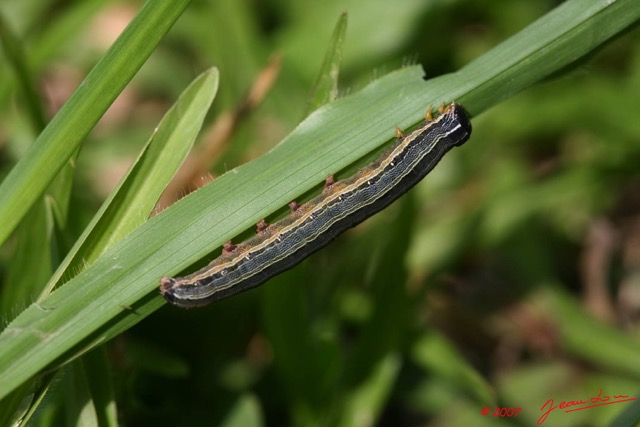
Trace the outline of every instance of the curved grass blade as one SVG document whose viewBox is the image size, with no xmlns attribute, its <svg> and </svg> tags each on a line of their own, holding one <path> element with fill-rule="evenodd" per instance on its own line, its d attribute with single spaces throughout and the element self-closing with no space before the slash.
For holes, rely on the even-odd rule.
<svg viewBox="0 0 640 427">
<path fill-rule="evenodd" d="M 177 0 L 169 2 L 161 0 L 148 0 L 143 7 L 123 33 L 81 84 L 36 140 L 25 155 L 12 170 L 0 186 L 0 244 L 4 243 L 8 237 L 32 205 L 43 193 L 51 181 L 77 149 L 96 123 L 153 51 L 163 37 L 190 2 L 187 0 Z"/>
<path fill-rule="evenodd" d="M 343 12 L 340 16 L 330 40 L 329 45 L 318 75 L 312 87 L 307 111 L 305 117 L 310 113 L 325 104 L 335 100 L 338 95 L 338 78 L 344 50 L 344 43 L 346 34 L 348 18 L 347 12 Z"/>
<path fill-rule="evenodd" d="M 212 68 L 199 75 L 182 94 L 177 101 L 165 115 L 121 182 L 104 203 L 52 277 L 38 301 L 42 300 L 58 284 L 64 276 L 69 278 L 81 271 L 86 264 L 91 264 L 105 249 L 114 244 L 144 222 L 148 217 L 168 183 L 175 174 L 191 149 L 217 91 L 219 80 L 219 73 L 216 68 Z"/>
</svg>

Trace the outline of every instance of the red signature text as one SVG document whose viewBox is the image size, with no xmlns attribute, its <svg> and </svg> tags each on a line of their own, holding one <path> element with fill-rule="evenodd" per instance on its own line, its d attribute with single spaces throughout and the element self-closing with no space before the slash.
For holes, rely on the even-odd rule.
<svg viewBox="0 0 640 427">
<path fill-rule="evenodd" d="M 550 413 L 558 409 L 564 410 L 566 413 L 593 408 L 595 407 L 637 400 L 637 398 L 624 395 L 616 395 L 610 396 L 606 395 L 602 396 L 602 389 L 600 389 L 597 395 L 586 400 L 578 400 L 562 401 L 556 405 L 553 399 L 548 400 L 541 406 L 541 411 L 544 411 L 542 415 L 538 418 L 537 423 L 539 425 L 543 424 L 547 419 Z"/>
</svg>

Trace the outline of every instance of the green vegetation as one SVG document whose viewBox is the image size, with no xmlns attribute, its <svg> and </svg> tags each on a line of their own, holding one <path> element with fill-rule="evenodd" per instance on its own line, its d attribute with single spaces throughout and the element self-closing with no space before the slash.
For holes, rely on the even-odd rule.
<svg viewBox="0 0 640 427">
<path fill-rule="evenodd" d="M 0 6 L 0 244 L 0 426 L 28 420 L 35 425 L 200 425 L 247 426 L 496 425 L 495 417 L 481 415 L 482 408 L 523 408 L 517 416 L 501 418 L 503 425 L 535 425 L 546 401 L 588 400 L 601 394 L 639 396 L 640 343 L 638 339 L 640 272 L 640 119 L 640 50 L 637 1 L 568 0 L 555 8 L 552 1 L 493 2 L 482 7 L 473 1 L 387 2 L 380 0 L 285 2 L 149 0 L 137 10 L 128 2 L 9 1 Z M 223 242 L 248 237 L 258 219 L 282 217 L 290 200 L 304 201 L 316 194 L 326 175 L 348 176 L 390 144 L 396 125 L 404 130 L 418 123 L 427 108 L 456 100 L 474 116 L 471 141 L 450 153 L 426 180 L 390 208 L 350 232 L 313 257 L 260 288 L 200 310 L 185 311 L 165 305 L 157 290 L 159 277 L 189 272 L 216 257 Z M 632 425 L 640 420 L 637 400 L 568 413 L 559 408 L 549 415 L 548 425 Z M 132 22 L 114 43 L 119 23 Z M 201 188 L 167 208 L 172 201 L 197 187 Z"/>
</svg>

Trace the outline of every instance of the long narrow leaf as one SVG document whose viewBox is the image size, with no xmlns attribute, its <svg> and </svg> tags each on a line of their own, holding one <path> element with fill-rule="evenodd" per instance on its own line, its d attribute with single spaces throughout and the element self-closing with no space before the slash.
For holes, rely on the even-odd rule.
<svg viewBox="0 0 640 427">
<path fill-rule="evenodd" d="M 4 242 L 32 205 L 44 191 L 54 177 L 62 168 L 114 100 L 143 64 L 175 21 L 189 4 L 189 0 L 177 0 L 169 2 L 161 0 L 148 0 L 131 23 L 36 140 L 27 153 L 13 169 L 0 186 L 0 245 Z"/>
<path fill-rule="evenodd" d="M 41 298 L 53 289 L 65 273 L 78 272 L 85 263 L 90 264 L 108 247 L 115 243 L 146 220 L 166 186 L 178 169 L 190 150 L 217 91 L 219 78 L 218 70 L 213 68 L 203 73 L 193 81 L 163 118 L 137 160 L 133 163 L 123 181 L 112 193 L 103 205 L 51 279 Z"/>
</svg>

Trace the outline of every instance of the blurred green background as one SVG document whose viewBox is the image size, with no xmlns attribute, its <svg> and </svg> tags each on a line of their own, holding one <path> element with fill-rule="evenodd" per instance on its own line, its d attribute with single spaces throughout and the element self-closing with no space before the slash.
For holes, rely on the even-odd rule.
<svg viewBox="0 0 640 427">
<path fill-rule="evenodd" d="M 107 345 L 119 419 L 121 425 L 195 425 L 398 426 L 535 425 L 546 401 L 586 400 L 597 395 L 640 395 L 640 35 L 636 27 L 607 44 L 586 60 L 473 119 L 473 137 L 463 148 L 454 150 L 426 180 L 390 208 L 345 234 L 324 250 L 260 288 L 202 309 L 185 311 L 167 305 Z M 214 177 L 268 151 L 300 122 L 337 18 L 346 10 L 349 18 L 339 84 L 340 97 L 356 91 L 379 76 L 408 64 L 421 63 L 428 78 L 455 71 L 536 20 L 562 2 L 545 0 L 509 1 L 366 0 L 307 2 L 291 0 L 194 0 L 154 54 L 94 130 L 79 156 L 64 243 L 70 247 L 135 157 L 168 107 L 197 74 L 214 65 L 220 69 L 220 88 L 202 133 L 201 147 L 212 139 L 223 141 L 210 154 L 210 174 Z M 137 12 L 142 2 L 3 0 L 0 11 L 24 45 L 49 119 Z M 6 59 L 0 55 L 0 177 L 4 178 L 37 135 Z M 75 373 L 67 367 L 59 375 L 32 425 L 73 425 L 66 410 Z M 556 409 L 545 424 L 556 426 L 606 426 L 633 402 L 568 413 Z M 221 137 L 215 120 L 237 110 L 264 70 L 275 73 L 275 82 L 258 104 L 237 114 L 228 136 Z M 523 408 L 516 417 L 497 418 L 479 415 L 483 408 Z M 32 299 L 27 295 L 23 303 L 1 301 L 3 320 L 9 321 Z M 2 287 L 15 249 L 11 241 L 0 250 Z M 174 191 L 179 196 L 209 180 L 206 173 L 180 183 Z"/>
</svg>

